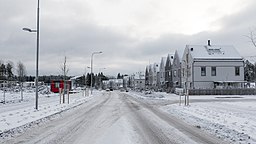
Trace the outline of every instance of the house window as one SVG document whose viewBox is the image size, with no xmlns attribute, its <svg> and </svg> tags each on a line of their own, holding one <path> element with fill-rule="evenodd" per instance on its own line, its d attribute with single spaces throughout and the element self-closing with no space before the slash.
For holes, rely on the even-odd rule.
<svg viewBox="0 0 256 144">
<path fill-rule="evenodd" d="M 174 71 L 174 77 L 178 76 L 177 75 L 177 71 L 175 69 Z"/>
<path fill-rule="evenodd" d="M 201 67 L 201 76 L 206 76 L 206 67 Z"/>
<path fill-rule="evenodd" d="M 212 76 L 216 76 L 216 67 L 211 67 L 211 74 Z"/>
<path fill-rule="evenodd" d="M 182 68 L 182 76 L 185 77 L 185 70 L 186 69 Z"/>
<path fill-rule="evenodd" d="M 182 70 L 178 69 L 178 77 L 181 77 L 181 71 Z"/>
<path fill-rule="evenodd" d="M 55 88 L 59 88 L 60 87 L 60 83 L 56 82 L 55 84 Z"/>
<path fill-rule="evenodd" d="M 240 67 L 235 67 L 235 76 L 239 76 L 240 74 Z"/>
</svg>

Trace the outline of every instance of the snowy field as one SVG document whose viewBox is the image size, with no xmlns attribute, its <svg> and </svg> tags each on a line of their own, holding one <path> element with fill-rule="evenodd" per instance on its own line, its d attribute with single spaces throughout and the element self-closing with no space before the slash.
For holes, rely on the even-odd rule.
<svg viewBox="0 0 256 144">
<path fill-rule="evenodd" d="M 61 112 L 77 106 L 92 98 L 88 96 L 86 98 L 82 92 L 78 93 L 70 94 L 70 101 L 68 105 L 67 100 L 67 95 L 65 104 L 60 104 L 60 99 L 59 94 L 50 93 L 47 89 L 39 92 L 39 101 L 38 99 L 39 105 L 38 110 L 35 110 L 35 94 L 33 89 L 26 89 L 23 94 L 23 101 L 21 101 L 21 97 L 20 92 L 11 91 L 5 92 L 5 98 L 3 91 L 0 91 L 0 102 L 1 100 L 0 107 L 0 137 L 4 138 L 10 137 L 27 129 L 33 125 L 33 124 L 37 124 L 44 121 L 48 121 L 53 116 Z M 6 100 L 4 104 L 4 99 Z"/>
<path fill-rule="evenodd" d="M 181 105 L 179 102 L 181 97 L 173 94 L 159 93 L 146 94 L 138 93 L 133 93 L 133 95 L 150 103 L 169 101 L 171 102 L 160 106 L 160 109 L 166 112 L 179 118 L 191 125 L 203 130 L 229 142 L 230 143 L 242 143 L 247 144 L 251 143 L 256 143 L 256 96 L 232 96 L 228 95 L 222 96 L 190 96 L 190 106 L 184 106 L 184 97 L 181 98 Z"/>
</svg>

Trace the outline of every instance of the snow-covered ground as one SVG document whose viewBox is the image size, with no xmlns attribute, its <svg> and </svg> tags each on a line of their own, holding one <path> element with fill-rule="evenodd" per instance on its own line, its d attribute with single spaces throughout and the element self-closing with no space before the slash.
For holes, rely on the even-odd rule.
<svg viewBox="0 0 256 144">
<path fill-rule="evenodd" d="M 148 94 L 132 92 L 128 92 L 128 94 L 136 98 L 165 112 L 176 117 L 197 128 L 202 130 L 230 143 L 256 143 L 256 96 L 190 96 L 190 106 L 184 106 L 184 98 L 174 94 L 160 93 L 154 93 Z M 62 112 L 77 106 L 85 102 L 97 101 L 102 98 L 100 92 L 94 90 L 94 95 L 98 97 L 87 96 L 85 97 L 82 92 L 73 94 L 70 95 L 70 104 L 59 104 L 59 94 L 48 93 L 46 90 L 39 94 L 39 110 L 35 110 L 35 94 L 33 89 L 26 89 L 24 92 L 24 97 L 23 101 L 20 101 L 20 92 L 10 91 L 5 94 L 5 105 L 3 102 L 3 92 L 0 90 L 0 136 L 4 139 L 14 135 L 32 127 L 31 125 L 38 124 L 50 120 Z M 118 132 L 126 130 L 120 141 L 129 139 L 131 136 L 133 140 L 137 137 L 130 125 L 129 119 L 123 117 L 118 120 L 116 124 L 111 126 L 99 142 L 104 141 L 111 141 L 114 135 L 118 135 Z M 110 109 L 110 113 L 117 111 Z M 158 119 L 156 118 L 151 118 L 151 121 Z M 131 143 L 135 141 L 130 141 L 126 143 Z M 110 101 L 106 101 L 108 105 Z M 123 110 L 127 110 L 125 106 Z M 120 112 L 120 117 L 123 115 Z M 179 103 L 181 98 L 181 104 Z M 118 102 L 116 103 L 120 104 L 122 103 Z"/>
<path fill-rule="evenodd" d="M 60 103 L 60 99 L 59 94 L 51 93 L 47 92 L 47 90 L 42 90 L 39 94 L 39 101 L 38 99 L 39 105 L 38 110 L 35 110 L 35 94 L 33 89 L 25 89 L 23 96 L 23 102 L 21 99 L 20 92 L 11 91 L 5 92 L 5 104 L 4 101 L 4 95 L 3 91 L 0 91 L 0 102 L 1 100 L 0 107 L 0 137 L 9 137 L 16 133 L 21 132 L 28 128 L 34 123 L 39 123 L 42 121 L 47 121 L 52 116 L 61 112 L 77 106 L 92 98 L 89 96 L 84 96 L 82 92 L 70 94 L 70 101 L 68 105 L 67 100 L 67 95 L 66 98 L 66 102 L 61 104 Z"/>
<path fill-rule="evenodd" d="M 179 102 L 181 97 L 174 94 L 158 93 L 147 94 L 137 93 L 131 93 L 135 96 L 145 100 L 152 103 L 157 101 L 159 102 L 169 100 L 174 102 L 167 105 L 161 105 L 160 109 L 183 120 L 189 124 L 215 135 L 220 138 L 231 143 L 256 143 L 256 96 L 233 96 L 229 95 L 217 96 L 190 96 L 190 100 L 191 102 L 189 106 L 184 106 L 184 97 L 181 98 L 181 105 Z"/>
</svg>

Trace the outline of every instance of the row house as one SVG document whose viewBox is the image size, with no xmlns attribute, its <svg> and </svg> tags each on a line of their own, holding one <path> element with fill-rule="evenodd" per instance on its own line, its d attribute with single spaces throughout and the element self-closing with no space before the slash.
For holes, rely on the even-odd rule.
<svg viewBox="0 0 256 144">
<path fill-rule="evenodd" d="M 160 83 L 158 82 L 159 72 L 159 64 L 155 63 L 153 64 L 151 64 L 146 67 L 145 78 L 146 81 L 145 82 L 146 88 L 151 89 L 155 89 L 156 91 L 157 87 L 157 83 Z"/>
<path fill-rule="evenodd" d="M 168 54 L 167 57 L 162 57 L 159 65 L 155 63 L 147 66 L 145 74 L 145 82 L 146 88 L 162 90 L 169 92 L 174 92 L 175 88 L 194 89 L 203 89 L 226 88 L 239 88 L 243 87 L 244 81 L 244 61 L 243 59 L 232 45 L 212 45 L 209 39 L 207 45 L 186 45 L 185 49 L 180 49 L 176 50 L 174 54 Z"/>
<path fill-rule="evenodd" d="M 158 89 L 162 91 L 164 90 L 165 84 L 165 70 L 167 57 L 163 57 L 162 56 L 160 65 L 159 70 L 159 78 Z"/>
<path fill-rule="evenodd" d="M 182 50 L 176 50 L 175 52 L 173 61 L 172 66 L 173 75 L 172 76 L 173 88 L 181 88 L 181 68 L 182 52 L 183 54 Z"/>
<path fill-rule="evenodd" d="M 187 45 L 185 48 L 182 59 L 182 87 L 186 89 L 203 89 L 224 88 L 239 88 L 243 87 L 244 79 L 244 60 L 239 54 L 233 46 L 229 45 L 211 45 L 210 40 L 208 40 L 208 45 Z"/>
<path fill-rule="evenodd" d="M 172 65 L 174 57 L 174 54 L 168 54 L 165 66 L 165 89 L 168 93 L 169 92 L 173 91 L 173 80 L 172 75 L 173 77 L 173 72 Z"/>
<path fill-rule="evenodd" d="M 145 88 L 149 88 L 149 66 L 146 66 L 145 75 Z"/>
</svg>

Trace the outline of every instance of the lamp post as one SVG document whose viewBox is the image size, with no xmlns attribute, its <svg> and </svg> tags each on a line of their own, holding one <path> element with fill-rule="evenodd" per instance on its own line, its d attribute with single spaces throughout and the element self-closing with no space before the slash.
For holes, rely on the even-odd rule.
<svg viewBox="0 0 256 144">
<path fill-rule="evenodd" d="M 91 95 L 93 90 L 92 86 L 93 84 L 92 85 L 93 81 L 93 75 L 92 77 L 93 70 L 93 55 L 96 54 L 101 54 L 103 52 L 99 51 L 101 52 L 93 52 L 91 56 Z"/>
<path fill-rule="evenodd" d="M 85 68 L 85 87 L 86 89 L 87 79 L 87 74 L 86 76 L 87 72 L 87 68 L 90 69 L 88 68 L 92 68 L 88 66 L 86 67 Z"/>
<path fill-rule="evenodd" d="M 36 75 L 35 79 L 36 93 L 35 109 L 38 110 L 38 69 L 39 53 L 39 9 L 40 11 L 39 4 L 39 0 L 38 0 L 37 7 L 37 29 L 35 30 L 29 29 L 31 28 L 23 28 L 24 31 L 32 32 L 36 32 L 37 33 L 37 37 L 36 52 Z"/>
<path fill-rule="evenodd" d="M 86 67 L 85 68 L 84 81 L 84 96 L 86 96 L 87 92 L 86 94 L 87 87 L 86 89 L 87 85 L 86 87 L 87 83 L 87 74 L 86 76 L 87 72 L 87 68 L 91 68 L 88 66 Z M 88 91 L 88 93 L 89 93 L 89 92 Z"/>
</svg>

